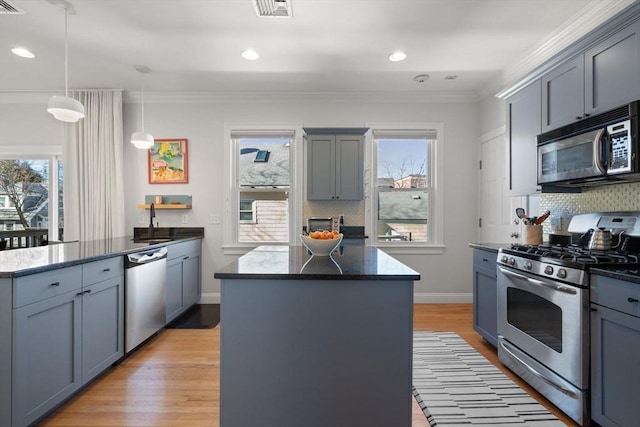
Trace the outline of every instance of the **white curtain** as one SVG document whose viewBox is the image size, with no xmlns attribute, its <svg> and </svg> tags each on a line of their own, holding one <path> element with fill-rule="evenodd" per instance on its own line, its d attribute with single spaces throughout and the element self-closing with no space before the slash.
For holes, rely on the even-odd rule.
<svg viewBox="0 0 640 427">
<path fill-rule="evenodd" d="M 122 90 L 84 90 L 71 92 L 69 95 L 79 100 L 85 106 L 85 118 L 74 124 L 67 124 L 63 147 L 64 169 L 64 241 L 78 240 L 85 241 L 125 236 L 125 221 L 123 179 L 123 137 Z"/>
</svg>

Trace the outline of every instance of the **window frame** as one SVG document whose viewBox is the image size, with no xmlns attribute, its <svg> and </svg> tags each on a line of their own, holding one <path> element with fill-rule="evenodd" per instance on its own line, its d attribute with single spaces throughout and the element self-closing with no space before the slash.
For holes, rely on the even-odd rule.
<svg viewBox="0 0 640 427">
<path fill-rule="evenodd" d="M 224 254 L 234 254 L 241 255 L 261 245 L 289 245 L 294 243 L 299 233 L 299 226 L 302 222 L 302 156 L 303 152 L 302 137 L 302 124 L 296 124 L 287 123 L 266 125 L 241 123 L 224 123 L 224 132 L 224 181 L 223 242 L 222 248 Z M 274 189 L 268 188 L 263 189 L 259 188 L 251 189 L 252 192 L 286 191 L 288 195 L 289 222 L 288 226 L 289 236 L 289 242 L 239 242 L 239 230 L 240 220 L 239 213 L 240 193 L 248 189 L 239 186 L 237 182 L 238 173 L 239 139 L 243 137 L 254 137 L 258 138 L 281 137 L 286 135 L 290 138 L 289 155 L 289 175 L 290 183 L 287 189 L 278 188 Z"/>
<path fill-rule="evenodd" d="M 366 161 L 365 170 L 369 171 L 365 191 L 369 196 L 365 208 L 365 228 L 372 237 L 369 241 L 370 245 L 381 248 L 391 254 L 443 254 L 445 249 L 444 236 L 444 184 L 443 180 L 444 162 L 443 148 L 445 139 L 444 124 L 436 122 L 418 122 L 416 123 L 368 123 L 369 130 L 366 135 L 365 153 Z M 427 136 L 435 133 L 435 138 L 429 138 L 428 154 L 429 162 L 426 168 L 431 185 L 425 189 L 429 192 L 429 242 L 401 241 L 379 242 L 377 238 L 378 204 L 379 200 L 377 184 L 378 180 L 378 140 L 381 135 L 385 135 L 384 139 L 401 139 L 419 135 Z"/>
<path fill-rule="evenodd" d="M 59 178 L 58 167 L 60 162 L 64 165 L 62 154 L 62 147 L 43 145 L 36 145 L 32 146 L 3 146 L 0 155 L 0 159 L 5 160 L 48 160 L 49 164 L 48 203 L 49 203 L 48 230 L 48 241 L 60 241 L 59 230 L 58 224 L 59 220 L 58 209 L 59 211 L 59 193 L 58 184 Z"/>
</svg>

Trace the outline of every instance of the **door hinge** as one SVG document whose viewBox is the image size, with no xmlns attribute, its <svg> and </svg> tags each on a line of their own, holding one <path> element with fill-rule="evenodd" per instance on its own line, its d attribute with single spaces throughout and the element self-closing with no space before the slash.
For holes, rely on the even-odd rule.
<svg viewBox="0 0 640 427">
<path fill-rule="evenodd" d="M 479 169 L 482 170 L 482 160 L 480 160 L 479 163 Z"/>
<path fill-rule="evenodd" d="M 482 218 L 479 218 L 478 223 L 478 227 L 481 228 L 482 226 Z"/>
</svg>

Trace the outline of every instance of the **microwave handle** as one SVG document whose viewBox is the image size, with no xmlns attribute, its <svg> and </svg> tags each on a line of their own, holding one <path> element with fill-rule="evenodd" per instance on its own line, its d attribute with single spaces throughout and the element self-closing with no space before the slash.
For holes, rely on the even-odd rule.
<svg viewBox="0 0 640 427">
<path fill-rule="evenodd" d="M 600 155 L 602 153 L 601 149 L 608 141 L 603 137 L 606 132 L 606 128 L 601 128 L 598 132 L 595 137 L 593 146 L 594 150 L 594 162 L 596 167 L 602 175 L 606 175 L 607 171 L 607 165 L 603 164 Z M 607 158 L 603 159 L 608 163 L 608 154 L 605 154 Z"/>
</svg>

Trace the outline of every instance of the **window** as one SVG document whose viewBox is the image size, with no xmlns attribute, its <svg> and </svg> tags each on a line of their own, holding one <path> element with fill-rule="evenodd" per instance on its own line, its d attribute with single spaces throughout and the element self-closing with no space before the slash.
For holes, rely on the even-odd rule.
<svg viewBox="0 0 640 427">
<path fill-rule="evenodd" d="M 59 157 L 54 155 L 47 158 L 35 158 L 38 156 L 14 156 L 0 159 L 0 229 L 8 230 L 25 229 L 46 229 L 50 240 L 58 240 L 62 238 L 63 222 L 62 186 L 63 182 L 63 164 Z"/>
<path fill-rule="evenodd" d="M 235 182 L 231 183 L 234 211 L 233 218 L 237 218 L 237 223 L 232 225 L 235 231 L 234 243 L 288 243 L 290 239 L 290 222 L 292 206 L 290 204 L 291 178 L 291 146 L 293 139 L 293 131 L 232 131 L 230 135 L 232 148 L 232 161 L 235 166 Z"/>
<path fill-rule="evenodd" d="M 438 189 L 438 159 L 436 147 L 438 133 L 437 129 L 410 130 L 404 129 L 383 129 L 372 126 L 374 161 L 373 173 L 374 195 L 370 209 L 372 218 L 371 223 L 374 244 L 379 246 L 392 245 L 400 246 L 405 245 L 433 246 L 442 244 L 442 227 L 438 227 L 441 216 L 441 195 Z"/>
</svg>

